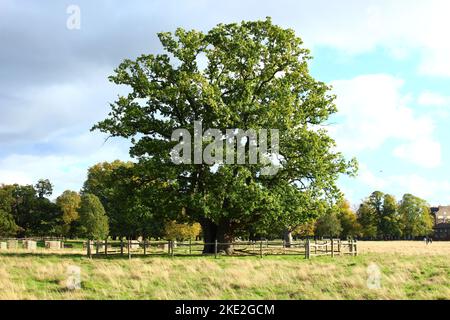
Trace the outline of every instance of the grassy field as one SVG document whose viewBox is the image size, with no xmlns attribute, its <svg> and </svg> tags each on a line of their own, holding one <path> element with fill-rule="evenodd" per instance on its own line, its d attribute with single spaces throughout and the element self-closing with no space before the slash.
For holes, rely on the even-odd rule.
<svg viewBox="0 0 450 320">
<path fill-rule="evenodd" d="M 69 253 L 50 253 L 41 249 L 35 253 L 0 251 L 0 299 L 7 299 L 450 299 L 450 242 L 435 242 L 428 246 L 421 242 L 401 242 L 359 242 L 359 257 L 319 257 L 307 260 L 300 256 L 244 257 L 174 257 L 135 257 L 131 260 L 121 257 L 99 258 L 90 260 L 73 250 Z M 66 288 L 68 266 L 77 266 L 81 268 L 82 289 L 71 291 Z M 375 263 L 381 271 L 380 289 L 368 289 L 368 266 Z"/>
</svg>

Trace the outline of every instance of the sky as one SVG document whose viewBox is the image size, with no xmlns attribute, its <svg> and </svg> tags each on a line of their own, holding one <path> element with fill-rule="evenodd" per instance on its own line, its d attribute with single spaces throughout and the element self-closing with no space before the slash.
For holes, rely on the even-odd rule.
<svg viewBox="0 0 450 320">
<path fill-rule="evenodd" d="M 427 0 L 289 1 L 215 1 L 211 0 L 163 1 L 26 1 L 0 0 L 0 183 L 34 184 L 39 178 L 48 178 L 54 185 L 55 197 L 66 189 L 79 190 L 86 178 L 87 169 L 99 161 L 128 160 L 129 142 L 119 138 L 106 140 L 105 134 L 89 131 L 93 125 L 107 116 L 111 104 L 125 89 L 110 83 L 107 78 L 124 58 L 135 58 L 144 53 L 157 53 L 162 51 L 155 33 L 162 31 L 173 31 L 178 27 L 207 31 L 216 24 L 261 19 L 270 16 L 275 24 L 294 29 L 311 51 L 314 58 L 310 64 L 310 71 L 315 78 L 331 85 L 339 112 L 330 119 L 327 126 L 340 151 L 348 158 L 356 157 L 359 163 L 359 174 L 356 178 L 341 177 L 337 183 L 354 206 L 376 189 L 392 194 L 399 199 L 408 192 L 427 200 L 431 205 L 450 204 L 450 163 L 446 160 L 450 155 L 450 44 L 448 40 L 450 2 Z M 79 21 L 71 19 L 79 13 Z"/>
</svg>

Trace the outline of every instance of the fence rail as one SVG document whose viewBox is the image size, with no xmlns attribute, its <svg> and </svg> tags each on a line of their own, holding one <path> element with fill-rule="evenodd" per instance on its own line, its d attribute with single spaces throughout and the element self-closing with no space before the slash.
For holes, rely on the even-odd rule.
<svg viewBox="0 0 450 320">
<path fill-rule="evenodd" d="M 87 255 L 92 256 L 117 254 L 126 255 L 130 258 L 135 254 L 180 256 L 205 255 L 203 249 L 206 245 L 214 250 L 209 250 L 207 254 L 217 256 L 226 254 L 224 248 L 228 248 L 233 251 L 233 255 L 246 256 L 257 256 L 261 257 L 271 255 L 301 255 L 308 259 L 317 256 L 335 256 L 350 255 L 354 256 L 358 255 L 357 242 L 353 240 L 328 239 L 320 240 L 307 240 L 303 241 L 287 243 L 283 241 L 243 241 L 228 243 L 215 242 L 213 243 L 195 242 L 157 241 L 147 241 L 130 240 L 117 242 L 99 241 L 92 241 L 88 240 L 85 246 Z"/>
</svg>

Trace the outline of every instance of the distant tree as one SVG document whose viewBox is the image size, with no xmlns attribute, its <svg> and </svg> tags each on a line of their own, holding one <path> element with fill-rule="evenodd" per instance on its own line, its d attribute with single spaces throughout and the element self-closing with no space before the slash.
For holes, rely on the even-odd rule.
<svg viewBox="0 0 450 320">
<path fill-rule="evenodd" d="M 134 163 L 117 160 L 111 162 L 104 162 L 96 164 L 88 169 L 88 176 L 83 187 L 82 194 L 87 193 L 95 195 L 99 198 L 109 218 L 111 236 L 128 236 L 132 234 L 134 229 L 133 218 L 128 215 L 129 211 L 128 200 L 129 196 L 135 191 L 131 188 L 126 187 L 126 194 L 120 190 L 124 184 L 124 174 L 125 170 L 132 167 Z M 121 174 L 117 174 L 120 169 Z"/>
<path fill-rule="evenodd" d="M 375 191 L 368 197 L 367 202 L 374 210 L 375 210 L 377 218 L 383 215 L 383 199 L 385 194 L 383 192 L 379 191 Z"/>
<path fill-rule="evenodd" d="M 34 234 L 39 228 L 40 222 L 39 215 L 35 213 L 35 207 L 36 191 L 32 185 L 21 186 L 19 185 L 14 185 L 13 187 L 12 194 L 14 201 L 12 205 L 11 211 L 17 225 L 21 227 L 21 228 L 17 235 L 18 237 L 22 237 Z"/>
<path fill-rule="evenodd" d="M 385 194 L 383 198 L 383 207 L 381 215 L 378 219 L 378 237 L 385 239 L 392 239 L 398 238 L 402 235 L 402 231 L 400 217 L 398 210 L 398 204 L 394 196 L 387 194 Z"/>
<path fill-rule="evenodd" d="M 66 190 L 56 199 L 56 203 L 60 208 L 63 214 L 62 218 L 65 224 L 69 224 L 73 221 L 77 220 L 79 217 L 78 210 L 80 206 L 81 201 L 81 197 L 78 193 L 74 191 Z"/>
<path fill-rule="evenodd" d="M 61 212 L 58 206 L 53 202 L 46 198 L 42 197 L 38 197 L 34 199 L 31 214 L 35 223 L 28 231 L 27 229 L 27 235 L 44 236 L 63 236 L 63 231 L 61 227 L 62 223 Z"/>
<path fill-rule="evenodd" d="M 110 198 L 113 193 L 114 186 L 118 184 L 121 181 L 115 181 L 113 174 L 116 169 L 124 167 L 132 167 L 133 163 L 129 162 L 125 162 L 118 160 L 110 162 L 104 162 L 98 163 L 94 165 L 88 169 L 87 179 L 84 183 L 82 193 L 86 193 L 95 194 L 105 206 L 105 210 L 108 211 L 107 208 L 111 202 Z"/>
<path fill-rule="evenodd" d="M 161 193 L 161 187 L 165 183 L 146 175 L 142 170 L 140 166 L 134 165 L 130 167 L 121 167 L 114 170 L 112 174 L 116 181 L 121 181 L 121 183 L 115 186 L 113 199 L 118 202 L 117 208 L 120 213 L 116 221 L 120 225 L 118 229 L 120 235 L 134 238 L 141 236 L 145 239 L 151 237 L 161 237 L 164 232 L 164 224 L 173 216 L 165 211 L 169 206 L 170 203 L 178 200 L 170 198 L 168 194 Z"/>
<path fill-rule="evenodd" d="M 362 230 L 361 229 L 361 225 L 358 223 L 356 214 L 351 208 L 349 202 L 342 199 L 337 205 L 338 213 L 338 217 L 340 224 L 342 228 L 341 237 L 346 238 L 350 237 L 353 238 L 361 235 Z"/>
<path fill-rule="evenodd" d="M 52 195 L 53 191 L 53 186 L 49 180 L 47 179 L 40 179 L 35 186 L 35 189 L 39 198 L 48 197 Z"/>
<path fill-rule="evenodd" d="M 310 237 L 314 236 L 315 228 L 315 221 L 309 221 L 295 228 L 292 234 L 295 237 Z"/>
<path fill-rule="evenodd" d="M 43 188 L 39 190 L 31 185 L 19 186 L 21 185 L 14 185 L 12 191 L 13 202 L 11 208 L 11 212 L 17 225 L 21 228 L 20 229 L 17 235 L 20 237 L 29 236 L 54 236 L 61 235 L 57 225 L 61 225 L 60 218 L 60 212 L 57 205 L 44 196 L 51 194 L 50 190 L 47 188 L 52 184 L 47 180 L 41 180 L 36 186 L 40 185 Z"/>
<path fill-rule="evenodd" d="M 15 222 L 13 216 L 9 213 L 0 208 L 0 237 L 6 237 L 15 236 L 16 234 L 19 230 L 19 228 Z"/>
<path fill-rule="evenodd" d="M 367 202 L 369 201 L 364 201 L 360 206 L 357 212 L 357 220 L 361 227 L 362 236 L 366 238 L 376 238 L 378 225 L 377 220 L 377 213 L 375 209 Z"/>
<path fill-rule="evenodd" d="M 403 227 L 403 234 L 409 238 L 413 238 L 419 236 L 427 236 L 432 232 L 433 222 L 430 212 L 430 208 L 426 201 L 418 197 L 414 196 L 410 194 L 405 194 L 402 199 L 400 203 L 399 210 Z"/>
<path fill-rule="evenodd" d="M 341 235 L 342 229 L 340 222 L 337 215 L 333 210 L 329 210 L 326 214 L 322 216 L 317 220 L 315 234 L 320 237 L 337 237 Z"/>
<path fill-rule="evenodd" d="M 31 185 L 0 185 L 0 209 L 7 213 L 8 217 L 7 221 L 10 221 L 9 216 L 11 216 L 17 226 L 17 237 L 34 236 L 58 236 L 62 235 L 61 224 L 62 226 L 61 212 L 56 204 L 49 200 L 46 196 L 51 195 L 51 183 L 47 180 L 41 180 L 36 184 L 36 188 Z"/>
<path fill-rule="evenodd" d="M 79 219 L 79 215 L 78 211 L 80 206 L 81 201 L 81 197 L 78 193 L 74 191 L 66 190 L 56 199 L 56 203 L 60 209 L 62 213 L 62 221 L 63 223 L 62 228 L 64 235 L 68 236 L 71 232 L 71 226 Z"/>
<path fill-rule="evenodd" d="M 104 208 L 97 196 L 90 194 L 84 194 L 81 199 L 81 203 L 79 211 L 79 218 L 81 233 L 89 239 L 93 240 L 103 239 L 107 238 L 109 232 L 108 217 L 106 216 Z"/>
<path fill-rule="evenodd" d="M 160 190 L 163 183 L 159 180 L 154 179 L 150 176 L 147 176 L 145 171 L 131 162 L 124 162 L 117 160 L 110 163 L 105 162 L 97 164 L 90 168 L 89 167 L 88 176 L 83 188 L 83 193 L 89 193 L 98 196 L 104 207 L 110 222 L 111 234 L 114 237 L 126 237 L 137 238 L 138 236 L 149 237 L 159 237 L 163 235 L 164 229 L 164 223 L 171 218 L 169 217 L 162 208 L 168 209 L 170 203 L 176 201 L 176 199 L 171 198 L 168 193 Z"/>
<path fill-rule="evenodd" d="M 178 223 L 175 221 L 171 221 L 166 224 L 165 229 L 165 237 L 170 240 L 177 240 L 181 241 L 190 239 L 194 239 L 200 235 L 201 231 L 201 227 L 199 223 L 195 223 L 191 224 L 187 223 Z"/>
<path fill-rule="evenodd" d="M 257 214 L 258 219 L 250 226 L 250 230 L 255 230 L 255 234 L 254 241 L 258 236 L 279 239 L 281 235 L 287 247 L 289 247 L 295 235 L 298 236 L 297 229 L 309 224 L 313 224 L 317 217 L 323 215 L 329 208 L 329 204 L 322 199 L 317 199 L 313 193 L 302 191 L 286 182 L 284 183 L 280 182 L 279 185 L 273 187 L 271 191 L 273 196 L 277 195 L 277 201 L 269 201 L 264 197 L 264 193 L 260 193 L 261 201 L 265 201 L 265 209 L 272 213 L 265 215 Z M 242 205 L 246 205 L 244 200 Z"/>
<path fill-rule="evenodd" d="M 7 212 L 7 213 L 11 213 L 15 200 L 13 193 L 16 187 L 15 185 L 7 185 L 1 184 L 0 187 L 0 208 Z"/>
<path fill-rule="evenodd" d="M 20 231 L 20 227 L 16 223 L 16 222 L 12 213 L 13 207 L 15 200 L 13 196 L 13 192 L 16 186 L 10 185 L 0 185 L 0 237 L 7 237 L 14 236 Z"/>
<path fill-rule="evenodd" d="M 398 205 L 394 196 L 379 191 L 375 191 L 366 199 L 364 201 L 358 211 L 358 221 L 362 228 L 363 237 L 383 239 L 391 239 L 400 237 L 402 233 L 401 227 L 400 216 L 398 210 Z"/>
</svg>

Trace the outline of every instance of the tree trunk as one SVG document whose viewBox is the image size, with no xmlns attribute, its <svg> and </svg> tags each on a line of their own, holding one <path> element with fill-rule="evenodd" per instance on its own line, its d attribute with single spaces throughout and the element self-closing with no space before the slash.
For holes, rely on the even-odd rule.
<svg viewBox="0 0 450 320">
<path fill-rule="evenodd" d="M 284 237 L 285 247 L 290 248 L 293 241 L 292 232 L 288 229 L 287 228 L 284 232 Z"/>
<path fill-rule="evenodd" d="M 214 252 L 214 243 L 216 239 L 217 230 L 217 226 L 211 221 L 208 219 L 203 219 L 200 223 L 202 227 L 203 238 L 204 242 L 203 254 L 213 254 Z"/>
<path fill-rule="evenodd" d="M 217 239 L 219 243 L 218 248 L 218 252 L 223 251 L 228 255 L 232 255 L 234 252 L 232 244 L 234 237 L 232 234 L 229 221 L 223 221 L 218 225 L 217 230 Z"/>
<path fill-rule="evenodd" d="M 214 254 L 215 250 L 215 241 L 217 240 L 219 244 L 218 247 L 218 251 L 224 251 L 228 255 L 233 254 L 233 249 L 230 243 L 232 243 L 234 238 L 231 232 L 228 221 L 224 221 L 217 225 L 208 219 L 204 219 L 201 223 L 202 228 L 203 232 L 204 243 L 203 254 Z"/>
</svg>

